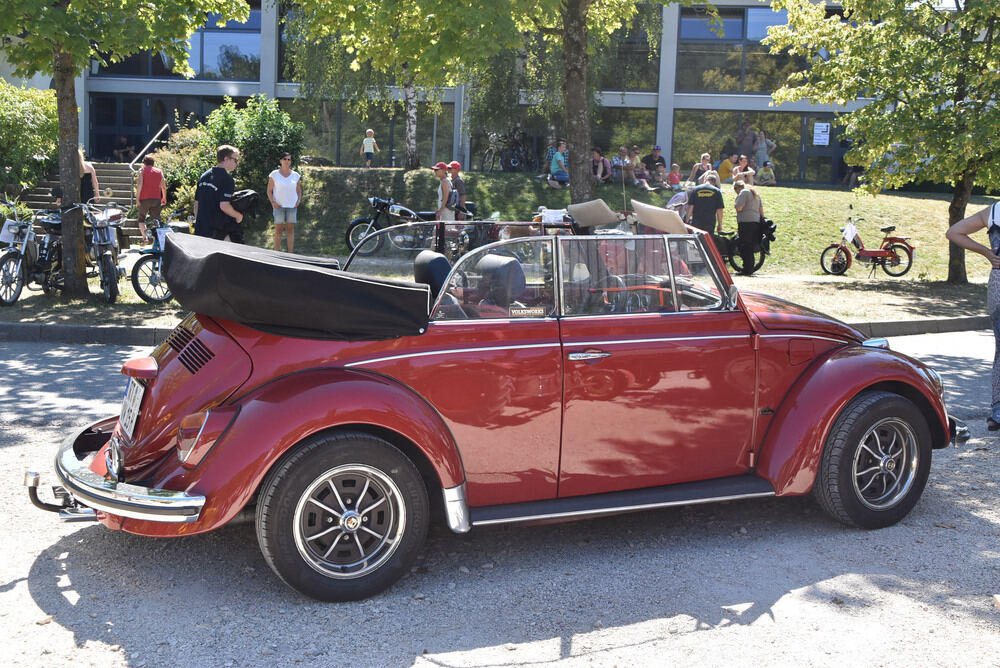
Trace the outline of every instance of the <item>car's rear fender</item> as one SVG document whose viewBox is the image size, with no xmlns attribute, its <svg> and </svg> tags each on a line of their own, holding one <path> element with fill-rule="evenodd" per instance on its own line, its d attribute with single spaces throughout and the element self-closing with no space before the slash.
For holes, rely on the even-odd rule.
<svg viewBox="0 0 1000 668">
<path fill-rule="evenodd" d="M 850 400 L 863 391 L 881 389 L 909 398 L 923 413 L 930 427 L 933 447 L 942 447 L 949 442 L 948 419 L 942 402 L 926 369 L 907 357 L 886 350 L 859 346 L 848 346 L 833 351 L 819 360 L 796 381 L 782 402 L 765 436 L 756 465 L 757 473 L 772 483 L 777 495 L 802 495 L 811 490 L 816 477 L 824 445 L 835 420 Z"/>
<path fill-rule="evenodd" d="M 235 398 L 228 404 L 241 406 L 238 417 L 194 469 L 185 469 L 176 457 L 154 477 L 158 488 L 196 491 L 207 498 L 198 522 L 173 526 L 128 519 L 121 526 L 122 530 L 147 535 L 174 535 L 206 532 L 225 524 L 250 502 L 264 478 L 281 457 L 304 439 L 316 433 L 339 428 L 369 430 L 384 436 L 392 434 L 412 444 L 426 460 L 443 489 L 455 487 L 465 482 L 464 469 L 452 435 L 436 411 L 424 400 L 410 389 L 392 379 L 365 371 L 332 368 L 311 370 L 280 377 Z M 422 462 L 417 462 L 418 468 L 426 469 Z"/>
</svg>

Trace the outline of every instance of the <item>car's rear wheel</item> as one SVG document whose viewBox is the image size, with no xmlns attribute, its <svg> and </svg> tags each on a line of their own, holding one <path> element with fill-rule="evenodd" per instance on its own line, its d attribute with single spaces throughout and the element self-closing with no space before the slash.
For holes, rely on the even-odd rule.
<svg viewBox="0 0 1000 668">
<path fill-rule="evenodd" d="M 349 601 L 367 598 L 389 587 L 409 569 L 425 540 L 429 521 L 428 498 L 420 474 L 410 460 L 387 441 L 362 433 L 316 435 L 303 442 L 291 455 L 277 465 L 263 485 L 256 512 L 257 535 L 264 558 L 281 579 L 303 594 L 323 601 Z"/>
<path fill-rule="evenodd" d="M 905 517 L 919 500 L 929 474 L 931 455 L 930 431 L 926 420 L 914 403 L 904 397 L 884 391 L 871 391 L 860 394 L 847 405 L 835 422 L 826 442 L 813 492 L 820 504 L 828 514 L 842 523 L 868 529 L 890 526 Z"/>
</svg>

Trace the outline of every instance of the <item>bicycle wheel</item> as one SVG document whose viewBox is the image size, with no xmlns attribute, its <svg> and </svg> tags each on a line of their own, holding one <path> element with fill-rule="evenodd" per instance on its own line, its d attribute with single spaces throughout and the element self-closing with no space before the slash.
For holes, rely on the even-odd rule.
<svg viewBox="0 0 1000 668">
<path fill-rule="evenodd" d="M 835 275 L 840 275 L 844 274 L 849 266 L 850 259 L 847 251 L 840 244 L 833 244 L 825 249 L 821 254 L 820 263 L 822 268 L 825 273 Z"/>
<path fill-rule="evenodd" d="M 890 244 L 887 249 L 893 256 L 882 260 L 881 265 L 884 272 L 889 275 L 895 277 L 904 276 L 911 268 L 913 259 L 911 250 L 903 244 L 898 243 Z"/>
<path fill-rule="evenodd" d="M 375 219 L 369 218 L 359 218 L 350 222 L 345 233 L 345 240 L 348 247 L 352 252 L 365 239 L 378 230 Z M 382 243 L 382 237 L 380 236 L 373 241 L 367 242 L 359 252 L 360 255 L 369 255 L 379 249 Z"/>
<path fill-rule="evenodd" d="M 112 304 L 116 302 L 119 293 L 118 288 L 118 280 L 117 270 L 113 258 L 109 255 L 102 255 L 99 261 L 99 272 L 105 301 Z"/>
<path fill-rule="evenodd" d="M 0 306 L 11 306 L 18 300 L 24 286 L 26 273 L 24 263 L 19 254 L 15 252 L 6 252 L 0 259 Z"/>
<path fill-rule="evenodd" d="M 172 298 L 172 294 L 164 279 L 161 270 L 161 254 L 149 254 L 142 257 L 134 264 L 131 275 L 131 281 L 136 293 L 144 300 L 150 303 L 158 303 L 167 301 Z"/>
<path fill-rule="evenodd" d="M 490 172 L 494 171 L 496 158 L 496 151 L 491 147 L 486 149 L 483 155 L 480 166 L 480 171 L 486 172 Z"/>
</svg>

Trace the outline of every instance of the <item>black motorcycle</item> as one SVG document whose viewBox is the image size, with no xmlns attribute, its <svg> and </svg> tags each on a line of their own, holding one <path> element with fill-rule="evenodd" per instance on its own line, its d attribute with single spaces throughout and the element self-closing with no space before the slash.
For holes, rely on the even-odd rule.
<svg viewBox="0 0 1000 668">
<path fill-rule="evenodd" d="M 366 237 L 381 229 L 404 222 L 427 221 L 433 221 L 436 217 L 436 211 L 425 211 L 415 212 L 396 203 L 392 198 L 384 199 L 372 196 L 367 198 L 374 210 L 373 216 L 357 218 L 349 223 L 345 235 L 345 241 L 350 251 L 354 250 Z M 378 250 L 381 244 L 381 236 L 377 243 L 367 244 L 358 251 L 358 255 L 368 255 Z M 475 202 L 467 202 L 465 207 L 460 210 L 466 214 L 467 219 L 475 219 L 477 211 Z M 405 220 L 400 219 L 399 211 L 406 211 Z"/>
<path fill-rule="evenodd" d="M 18 217 L 16 208 L 12 202 L 2 202 L 14 210 L 14 218 L 6 220 L 0 239 L 10 245 L 0 258 L 0 306 L 11 306 L 18 300 L 24 287 L 36 283 L 47 295 L 63 288 L 61 216 L 57 210 L 41 210 L 35 213 L 34 222 L 41 226 L 45 233 L 38 244 L 32 221 L 22 221 Z"/>
</svg>

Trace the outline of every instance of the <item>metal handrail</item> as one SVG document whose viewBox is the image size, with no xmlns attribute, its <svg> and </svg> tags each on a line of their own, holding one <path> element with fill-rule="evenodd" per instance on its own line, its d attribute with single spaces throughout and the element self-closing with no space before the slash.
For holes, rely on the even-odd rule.
<svg viewBox="0 0 1000 668">
<path fill-rule="evenodd" d="M 143 148 L 129 164 L 129 169 L 134 173 L 138 171 L 138 170 L 135 166 L 138 161 L 140 161 L 152 146 L 165 131 L 169 131 L 170 127 L 170 124 L 165 124 Z"/>
</svg>

